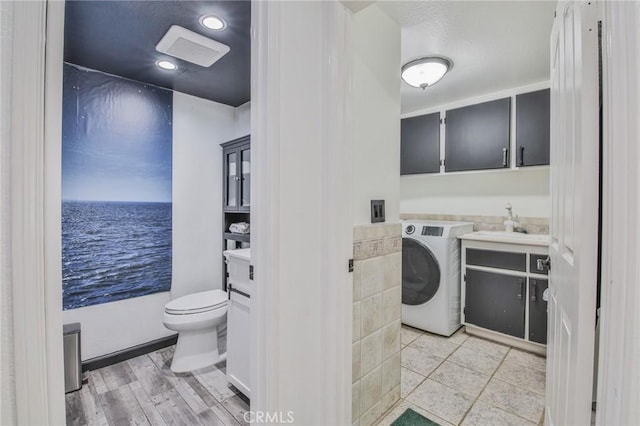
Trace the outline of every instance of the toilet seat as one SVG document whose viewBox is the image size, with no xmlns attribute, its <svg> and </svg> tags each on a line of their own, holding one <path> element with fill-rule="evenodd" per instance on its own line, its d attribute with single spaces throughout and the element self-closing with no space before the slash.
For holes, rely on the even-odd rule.
<svg viewBox="0 0 640 426">
<path fill-rule="evenodd" d="M 221 307 L 227 305 L 227 293 L 221 290 L 211 290 L 209 291 L 199 292 L 180 297 L 169 302 L 165 307 L 165 313 L 175 315 L 187 315 L 207 312 Z"/>
</svg>

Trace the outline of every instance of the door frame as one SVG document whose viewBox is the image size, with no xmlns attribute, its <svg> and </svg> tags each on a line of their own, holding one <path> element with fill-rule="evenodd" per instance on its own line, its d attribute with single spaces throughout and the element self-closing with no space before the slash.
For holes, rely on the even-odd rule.
<svg viewBox="0 0 640 426">
<path fill-rule="evenodd" d="M 255 413 L 280 414 L 286 419 L 291 408 L 305 407 L 305 413 L 291 413 L 296 422 L 308 420 L 322 424 L 351 424 L 352 362 L 352 285 L 347 266 L 353 252 L 352 186 L 344 182 L 352 182 L 352 144 L 348 122 L 351 101 L 351 14 L 340 1 L 322 2 L 313 5 L 317 14 L 306 14 L 304 18 L 294 19 L 295 3 L 252 0 L 252 102 L 251 118 L 252 148 L 252 208 L 251 261 L 256 269 L 254 284 L 256 297 L 252 302 L 252 355 L 251 359 L 252 389 L 251 411 Z M 319 210 L 319 221 L 315 223 L 289 216 L 286 210 L 295 210 L 299 204 L 286 181 L 291 177 L 286 152 L 292 149 L 292 135 L 304 135 L 306 131 L 309 139 L 323 144 L 319 157 L 310 159 L 310 169 L 320 174 L 320 191 L 306 208 Z M 314 344 L 318 344 L 322 361 L 312 375 L 300 370 L 304 364 L 299 358 L 313 357 L 314 350 L 298 348 L 303 344 L 287 340 L 297 326 L 281 312 L 291 312 L 288 306 L 297 304 L 308 307 L 319 306 L 320 315 L 305 318 L 305 329 L 320 331 Z M 286 35 L 297 34 L 306 44 L 320 46 L 319 50 L 305 49 L 306 60 L 321 69 L 321 77 L 302 88 L 291 83 L 297 71 L 284 65 L 292 62 L 292 53 L 282 41 Z M 308 265 L 319 274 L 321 288 L 319 300 L 295 298 L 290 275 L 299 265 L 291 265 L 291 261 Z M 288 116 L 294 109 L 306 109 L 317 114 L 310 122 L 319 134 L 310 134 L 304 123 Z M 285 247 L 294 247 L 308 259 L 317 259 L 312 262 L 302 259 L 283 259 Z M 323 236 L 315 245 L 305 244 L 304 233 L 321 228 Z M 314 282 L 316 272 L 301 274 L 296 270 L 297 281 Z M 292 95 L 304 89 L 299 105 L 289 105 Z M 305 192 L 306 176 L 300 176 L 299 192 Z M 299 230 L 294 239 L 286 228 L 297 225 Z M 299 387 L 300 377 L 305 377 L 304 392 Z M 287 351 L 297 354 L 294 358 Z"/>
<path fill-rule="evenodd" d="M 16 420 L 18 424 L 65 424 L 62 330 L 62 292 L 60 276 L 61 263 L 50 256 L 51 250 L 56 250 L 56 239 L 48 238 L 54 233 L 60 233 L 60 202 L 52 209 L 51 201 L 57 194 L 47 192 L 50 185 L 59 186 L 59 182 L 51 181 L 51 163 L 61 158 L 47 142 L 55 135 L 60 139 L 61 109 L 54 107 L 61 98 L 61 67 L 56 71 L 55 61 L 44 61 L 47 54 L 61 54 L 62 45 L 55 42 L 57 32 L 61 32 L 63 7 L 58 3 L 39 0 L 26 2 L 13 2 L 13 15 L 11 31 L 12 50 L 11 101 L 10 182 L 11 246 L 11 277 L 13 317 L 14 382 L 15 386 Z M 51 85 L 48 80 L 58 73 L 60 83 Z M 45 48 L 45 40 L 50 41 Z"/>
<path fill-rule="evenodd" d="M 603 1 L 601 5 L 602 35 L 603 136 L 603 198 L 601 300 L 596 424 L 634 424 L 640 421 L 640 408 L 637 403 L 640 398 L 640 367 L 637 361 L 640 354 L 640 271 L 638 261 L 640 253 L 640 176 L 637 165 L 640 160 L 640 129 L 637 118 L 640 114 L 640 43 L 637 36 L 637 29 L 640 24 L 640 5 L 636 2 L 611 2 Z"/>
</svg>

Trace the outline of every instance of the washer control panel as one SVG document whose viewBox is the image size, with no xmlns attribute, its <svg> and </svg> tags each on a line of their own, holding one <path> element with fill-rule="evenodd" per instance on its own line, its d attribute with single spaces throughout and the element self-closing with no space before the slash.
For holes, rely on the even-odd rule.
<svg viewBox="0 0 640 426">
<path fill-rule="evenodd" d="M 441 237 L 443 234 L 443 227 L 429 226 L 423 226 L 422 229 L 421 235 L 426 236 L 436 236 Z"/>
</svg>

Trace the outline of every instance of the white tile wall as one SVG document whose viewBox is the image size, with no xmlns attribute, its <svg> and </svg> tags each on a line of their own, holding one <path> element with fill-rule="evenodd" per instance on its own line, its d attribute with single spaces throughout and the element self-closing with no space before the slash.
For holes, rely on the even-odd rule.
<svg viewBox="0 0 640 426">
<path fill-rule="evenodd" d="M 401 227 L 398 223 L 357 226 L 354 230 L 353 321 L 353 393 L 352 412 L 354 425 L 369 426 L 373 424 L 400 399 L 401 367 L 400 349 L 401 344 Z"/>
</svg>

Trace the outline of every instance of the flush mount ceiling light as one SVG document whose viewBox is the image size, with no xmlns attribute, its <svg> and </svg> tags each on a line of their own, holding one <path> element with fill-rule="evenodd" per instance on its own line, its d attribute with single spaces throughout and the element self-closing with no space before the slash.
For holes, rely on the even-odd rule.
<svg viewBox="0 0 640 426">
<path fill-rule="evenodd" d="M 424 89 L 436 83 L 452 68 L 453 64 L 451 60 L 441 57 L 425 57 L 409 62 L 402 67 L 402 79 L 411 86 Z"/>
<path fill-rule="evenodd" d="M 208 29 L 218 31 L 222 30 L 226 28 L 226 22 L 222 19 L 214 15 L 205 15 L 200 17 L 199 21 L 201 25 Z"/>
<path fill-rule="evenodd" d="M 156 62 L 156 65 L 161 68 L 165 70 L 175 70 L 177 69 L 177 65 L 174 63 L 170 61 L 166 60 L 161 60 Z"/>
</svg>

